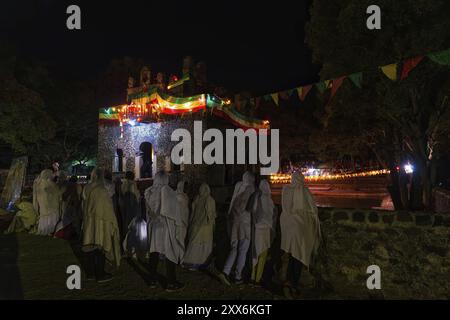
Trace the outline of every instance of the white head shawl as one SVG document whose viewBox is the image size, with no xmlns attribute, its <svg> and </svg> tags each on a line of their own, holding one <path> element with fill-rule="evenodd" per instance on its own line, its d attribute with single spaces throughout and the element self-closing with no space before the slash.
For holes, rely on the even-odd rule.
<svg viewBox="0 0 450 320">
<path fill-rule="evenodd" d="M 191 224 L 197 224 L 202 225 L 205 220 L 207 223 L 214 222 L 216 216 L 215 203 L 214 199 L 210 195 L 210 188 L 207 183 L 202 183 L 199 188 L 199 193 L 193 203 L 193 213 L 191 217 Z"/>
<path fill-rule="evenodd" d="M 253 173 L 249 171 L 246 171 L 243 175 L 242 181 L 236 184 L 232 199 L 231 198 L 230 206 L 228 212 L 230 214 L 233 208 L 233 206 L 237 197 L 242 193 L 249 189 L 250 193 L 253 193 L 255 190 L 254 183 L 255 185 L 255 177 Z"/>
<path fill-rule="evenodd" d="M 177 190 L 175 191 L 179 194 L 183 194 L 184 192 L 185 183 L 187 183 L 183 180 L 182 180 L 180 181 L 179 181 L 177 185 Z"/>
<path fill-rule="evenodd" d="M 259 185 L 260 195 L 258 202 L 257 210 L 256 215 L 256 223 L 262 223 L 267 225 L 273 228 L 274 210 L 274 204 L 271 197 L 271 191 L 270 186 L 267 180 L 261 180 Z"/>
<path fill-rule="evenodd" d="M 39 185 L 41 181 L 41 172 L 35 179 L 33 182 L 33 207 L 36 213 L 38 214 L 39 212 L 39 207 L 37 197 L 38 188 L 40 187 Z"/>
<path fill-rule="evenodd" d="M 242 181 L 244 186 L 250 186 L 254 187 L 255 179 L 255 177 L 253 173 L 249 171 L 246 171 L 243 175 Z"/>
<path fill-rule="evenodd" d="M 293 172 L 291 179 L 291 183 L 290 187 L 293 189 L 292 208 L 292 213 L 309 212 L 317 215 L 317 207 L 311 194 L 307 187 L 304 184 L 305 177 L 299 172 Z"/>
<path fill-rule="evenodd" d="M 60 193 L 59 189 L 53 179 L 54 178 L 52 170 L 46 169 L 41 172 L 38 186 L 37 194 L 37 202 L 39 207 L 39 211 L 40 215 L 59 214 L 59 203 Z"/>
<path fill-rule="evenodd" d="M 99 185 L 105 186 L 104 177 L 104 170 L 103 170 L 99 168 L 94 168 L 92 172 L 91 171 L 91 176 L 89 182 L 84 187 L 82 193 L 82 199 L 85 200 L 88 198 L 89 194 L 93 189 Z"/>
<path fill-rule="evenodd" d="M 161 190 L 164 186 L 168 186 L 169 178 L 167 174 L 163 171 L 159 171 L 155 176 L 153 181 L 153 185 L 145 191 L 145 196 L 146 202 L 152 214 L 159 215 L 161 206 Z"/>
</svg>

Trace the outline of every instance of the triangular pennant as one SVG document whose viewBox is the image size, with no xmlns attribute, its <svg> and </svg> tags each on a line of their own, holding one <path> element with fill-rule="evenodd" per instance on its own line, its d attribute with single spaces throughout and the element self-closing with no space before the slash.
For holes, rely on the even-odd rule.
<svg viewBox="0 0 450 320">
<path fill-rule="evenodd" d="M 325 89 L 326 89 L 326 85 L 324 81 L 322 81 L 317 83 L 316 82 L 316 86 L 320 93 L 324 93 Z"/>
<path fill-rule="evenodd" d="M 450 65 L 450 50 L 446 50 L 436 53 L 432 54 L 428 54 L 427 57 L 431 59 L 432 61 L 442 65 Z"/>
<path fill-rule="evenodd" d="M 296 87 L 298 97 L 301 101 L 302 100 L 303 88 L 304 87 L 298 87 L 297 89 Z"/>
<path fill-rule="evenodd" d="M 395 63 L 396 64 L 392 64 L 386 65 L 381 67 L 382 72 L 390 79 L 393 81 L 396 81 L 397 79 L 397 64 Z"/>
<path fill-rule="evenodd" d="M 362 86 L 362 72 L 357 72 L 359 73 L 354 73 L 348 76 L 353 83 L 359 88 L 363 87 Z"/>
<path fill-rule="evenodd" d="M 289 97 L 291 97 L 295 89 L 291 89 L 287 90 L 287 93 Z"/>
<path fill-rule="evenodd" d="M 275 93 L 271 94 L 271 96 L 273 100 L 278 107 L 279 103 L 279 100 L 278 93 Z"/>
<path fill-rule="evenodd" d="M 330 100 L 332 99 L 341 85 L 342 85 L 343 81 L 346 77 L 347 76 L 343 76 L 332 80 L 331 92 L 330 96 Z"/>
<path fill-rule="evenodd" d="M 412 69 L 414 69 L 420 62 L 423 58 L 423 56 L 416 56 L 418 57 L 411 58 L 405 61 L 404 60 L 402 72 L 400 79 L 401 80 L 405 79 L 408 76 Z"/>
<path fill-rule="evenodd" d="M 265 101 L 270 101 L 272 99 L 270 94 L 266 94 L 268 95 L 264 95 L 263 97 Z"/>
<path fill-rule="evenodd" d="M 301 89 L 301 93 L 300 93 L 299 97 L 301 101 L 304 101 L 307 95 L 311 89 L 312 87 L 312 85 L 308 85 L 303 87 L 301 87 L 297 89 Z"/>
</svg>

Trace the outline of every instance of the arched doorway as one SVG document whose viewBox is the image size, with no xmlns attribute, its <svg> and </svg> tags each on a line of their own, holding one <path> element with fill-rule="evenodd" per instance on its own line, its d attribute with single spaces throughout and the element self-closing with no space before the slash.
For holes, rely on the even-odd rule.
<svg viewBox="0 0 450 320">
<path fill-rule="evenodd" d="M 117 148 L 116 151 L 114 158 L 113 167 L 113 172 L 123 172 L 125 171 L 126 159 L 124 155 L 123 149 Z"/>
<path fill-rule="evenodd" d="M 139 169 L 140 171 L 140 178 L 151 178 L 153 175 L 153 147 L 151 143 L 149 142 L 142 142 L 139 148 L 141 159 L 141 164 Z"/>
</svg>

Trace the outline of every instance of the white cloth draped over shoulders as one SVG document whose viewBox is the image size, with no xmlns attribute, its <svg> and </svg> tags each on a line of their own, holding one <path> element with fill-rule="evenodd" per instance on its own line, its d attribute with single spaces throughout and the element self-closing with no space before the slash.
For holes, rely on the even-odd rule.
<svg viewBox="0 0 450 320">
<path fill-rule="evenodd" d="M 121 257 L 120 248 L 120 238 L 118 226 L 111 199 L 106 189 L 102 183 L 94 183 L 90 188 L 89 192 L 85 194 L 83 224 L 82 228 L 83 232 L 82 240 L 83 250 L 87 252 L 96 249 L 101 249 L 104 253 L 107 260 L 110 264 L 119 267 Z"/>
<path fill-rule="evenodd" d="M 141 197 L 136 181 L 127 179 L 122 181 L 121 189 L 120 204 L 121 213 L 123 217 L 124 221 L 123 229 L 126 230 L 133 219 L 139 215 L 140 215 L 140 201 Z"/>
<path fill-rule="evenodd" d="M 299 173 L 292 174 L 292 181 L 290 185 L 283 188 L 282 193 L 282 212 L 280 217 L 281 237 L 281 249 L 286 252 L 291 254 L 294 258 L 300 261 L 307 267 L 309 267 L 312 257 L 317 252 L 320 242 L 320 224 L 318 216 L 318 209 L 310 192 L 304 184 L 304 177 Z"/>
<path fill-rule="evenodd" d="M 53 180 L 53 171 L 46 169 L 48 170 L 43 170 L 40 176 L 39 183 L 37 183 L 36 200 L 36 205 L 38 209 L 39 220 L 36 234 L 43 235 L 48 235 L 53 234 L 60 217 L 60 198 L 61 194 L 57 184 Z"/>
<path fill-rule="evenodd" d="M 258 193 L 253 210 L 253 225 L 252 258 L 253 266 L 257 264 L 259 256 L 264 252 L 270 248 L 274 237 L 276 223 L 277 213 L 275 206 L 272 200 L 270 186 L 267 180 L 262 180 L 259 185 Z"/>
<path fill-rule="evenodd" d="M 165 249 L 165 235 L 166 231 L 165 224 L 161 215 L 162 199 L 162 190 L 164 186 L 168 186 L 168 176 L 163 172 L 158 172 L 154 178 L 153 185 L 145 190 L 145 197 L 148 228 L 147 226 L 150 253 L 155 252 L 164 253 Z"/>
<path fill-rule="evenodd" d="M 236 184 L 228 212 L 229 218 L 229 224 L 232 224 L 229 228 L 231 242 L 246 239 L 250 240 L 251 234 L 251 213 L 247 209 L 248 200 L 255 190 L 254 182 L 255 180 L 254 175 L 250 172 L 245 172 L 242 181 Z"/>
<path fill-rule="evenodd" d="M 183 233 L 183 229 L 185 229 L 186 217 L 189 213 L 188 202 L 187 195 L 183 193 L 184 181 L 180 181 L 177 187 L 177 191 L 172 190 L 168 185 L 163 186 L 161 190 L 161 215 L 165 230 L 164 251 L 162 252 L 167 259 L 175 263 L 180 263 L 184 255 L 184 249 L 185 233 Z"/>
<path fill-rule="evenodd" d="M 176 196 L 177 200 L 177 215 L 178 219 L 177 222 L 176 237 L 179 244 L 182 249 L 182 255 L 179 256 L 181 261 L 183 257 L 185 252 L 185 245 L 187 233 L 189 218 L 189 199 L 188 195 L 184 191 L 185 181 L 180 181 L 177 186 Z"/>
<path fill-rule="evenodd" d="M 199 192 L 192 204 L 192 212 L 189 221 L 187 247 L 183 262 L 186 264 L 195 265 L 199 266 L 205 264 L 213 249 L 213 241 L 216 213 L 216 209 L 215 200 L 210 195 L 210 187 L 204 183 L 199 187 Z"/>
<path fill-rule="evenodd" d="M 41 174 L 39 174 L 35 179 L 33 182 L 33 188 L 32 192 L 33 196 L 33 206 L 34 210 L 38 215 L 39 211 L 38 199 L 37 195 L 40 181 L 41 181 Z"/>
</svg>

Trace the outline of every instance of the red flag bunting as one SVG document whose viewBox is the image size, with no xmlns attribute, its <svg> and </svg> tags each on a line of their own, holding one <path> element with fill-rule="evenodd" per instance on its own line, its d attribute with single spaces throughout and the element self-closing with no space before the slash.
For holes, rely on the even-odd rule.
<svg viewBox="0 0 450 320">
<path fill-rule="evenodd" d="M 347 76 L 341 76 L 343 77 L 336 78 L 332 80 L 332 84 L 331 91 L 330 99 L 332 99 L 341 85 L 342 85 L 343 81 L 346 77 Z"/>
<path fill-rule="evenodd" d="M 301 98 L 300 96 L 301 101 L 304 101 L 306 97 L 306 96 L 311 89 L 312 87 L 312 85 L 306 85 L 308 86 L 304 86 L 302 87 Z"/>
<path fill-rule="evenodd" d="M 409 74 L 411 70 L 415 68 L 420 62 L 423 58 L 423 56 L 419 56 L 412 58 L 408 59 L 403 63 L 403 67 L 402 72 L 400 79 L 401 80 L 405 79 Z"/>
</svg>

